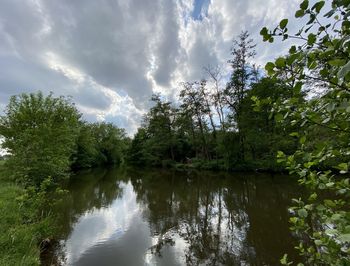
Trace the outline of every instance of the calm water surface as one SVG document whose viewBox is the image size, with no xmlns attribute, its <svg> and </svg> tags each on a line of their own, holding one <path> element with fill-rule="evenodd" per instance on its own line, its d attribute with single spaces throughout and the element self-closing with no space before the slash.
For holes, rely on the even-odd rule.
<svg viewBox="0 0 350 266">
<path fill-rule="evenodd" d="M 55 260 L 59 260 L 64 265 L 120 265 L 124 266 L 151 265 L 277 265 L 284 253 L 288 253 L 290 257 L 296 259 L 296 253 L 293 247 L 296 240 L 289 231 L 287 208 L 293 197 L 299 196 L 299 188 L 291 177 L 275 175 L 251 174 L 237 174 L 198 172 L 178 172 L 161 170 L 145 171 L 138 170 L 102 169 L 81 173 L 74 177 L 68 186 L 69 193 L 60 207 L 56 210 L 60 215 L 59 222 L 63 229 L 57 237 L 60 241 L 55 251 Z"/>
</svg>

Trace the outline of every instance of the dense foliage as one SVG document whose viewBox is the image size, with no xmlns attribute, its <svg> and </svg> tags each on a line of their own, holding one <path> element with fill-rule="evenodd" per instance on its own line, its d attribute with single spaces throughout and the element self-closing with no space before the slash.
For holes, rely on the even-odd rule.
<svg viewBox="0 0 350 266">
<path fill-rule="evenodd" d="M 286 82 L 292 86 L 295 91 L 299 91 L 303 86 L 308 88 L 321 95 L 301 104 L 293 98 L 286 101 L 277 101 L 274 108 L 276 115 L 291 120 L 292 124 L 300 124 L 300 131 L 291 133 L 291 135 L 298 137 L 300 145 L 294 153 L 284 153 L 280 151 L 278 155 L 280 162 L 284 162 L 290 172 L 299 176 L 299 182 L 308 187 L 310 194 L 308 199 L 295 199 L 295 205 L 291 210 L 294 216 L 291 218 L 292 228 L 301 238 L 298 248 L 301 254 L 305 256 L 308 264 L 317 265 L 348 265 L 350 261 L 350 214 L 348 206 L 350 193 L 349 177 L 348 173 L 350 150 L 350 86 L 350 44 L 349 40 L 350 26 L 349 16 L 350 12 L 350 1 L 342 0 L 329 1 L 329 7 L 325 1 L 318 1 L 309 6 L 309 1 L 305 0 L 300 5 L 300 9 L 295 13 L 295 17 L 309 19 L 296 35 L 290 35 L 287 28 L 289 20 L 283 19 L 275 29 L 271 31 L 264 27 L 261 32 L 265 41 L 273 42 L 275 36 L 281 36 L 283 40 L 292 38 L 299 40 L 299 46 L 291 46 L 288 55 L 266 65 L 266 69 L 271 76 L 277 78 L 283 76 Z M 280 261 L 285 264 L 290 264 L 286 256 Z"/>
<path fill-rule="evenodd" d="M 305 0 L 300 5 L 300 9 L 294 15 L 298 18 L 307 17 L 306 25 L 294 36 L 287 31 L 288 20 L 284 18 L 274 30 L 263 28 L 261 34 L 265 41 L 273 42 L 276 37 L 297 40 L 297 45 L 292 45 L 287 55 L 277 58 L 275 62 L 268 62 L 265 69 L 270 77 L 262 77 L 262 72 L 251 63 L 255 54 L 254 45 L 247 32 L 242 32 L 233 43 L 230 60 L 231 74 L 227 84 L 223 84 L 222 79 L 223 74 L 218 67 L 206 67 L 207 79 L 183 83 L 178 100 L 178 105 L 162 100 L 160 96 L 153 97 L 154 105 L 146 116 L 141 127 L 132 142 L 129 157 L 130 161 L 145 165 L 164 165 L 184 163 L 189 167 L 197 167 L 215 169 L 257 169 L 261 168 L 273 170 L 286 168 L 290 173 L 299 175 L 301 184 L 306 185 L 310 192 L 309 199 L 295 199 L 296 206 L 292 207 L 292 228 L 301 239 L 298 249 L 310 264 L 323 264 L 344 265 L 349 262 L 350 220 L 347 204 L 349 200 L 350 190 L 348 174 L 350 150 L 349 96 L 350 68 L 349 16 L 350 12 L 350 2 L 345 0 L 329 1 L 328 7 L 325 1 L 318 1 L 309 6 L 309 2 Z M 281 263 L 289 263 L 285 255 Z M 274 162 L 277 154 L 278 160 L 279 166 Z M 330 9 L 322 13 L 324 7 Z"/>
<path fill-rule="evenodd" d="M 229 81 L 224 84 L 222 71 L 217 67 L 210 66 L 205 68 L 207 78 L 199 81 L 189 82 L 184 82 L 176 105 L 164 100 L 158 94 L 151 97 L 154 104 L 143 120 L 143 125 L 138 131 L 131 144 L 129 152 L 129 161 L 134 164 L 159 166 L 163 165 L 167 166 L 171 165 L 212 169 L 226 169 L 247 170 L 262 169 L 277 170 L 282 167 L 277 165 L 275 159 L 277 151 L 295 152 L 297 141 L 288 134 L 296 129 L 297 125 L 286 127 L 277 124 L 271 111 L 274 102 L 278 100 L 285 100 L 295 97 L 302 103 L 303 97 L 302 92 L 295 92 L 280 79 L 273 79 L 262 76 L 258 68 L 249 62 L 255 54 L 254 45 L 247 32 L 242 32 L 233 43 L 231 53 L 232 59 L 228 61 L 232 70 Z M 253 99 L 259 99 L 260 104 L 258 113 Z"/>
<path fill-rule="evenodd" d="M 74 157 L 74 162 L 72 167 L 76 169 L 93 167 L 101 165 L 116 165 L 124 162 L 124 155 L 128 144 L 128 140 L 125 133 L 125 130 L 117 127 L 110 123 L 94 123 L 90 124 L 85 122 L 81 124 L 80 131 L 77 142 L 77 151 Z"/>
<path fill-rule="evenodd" d="M 81 115 L 69 98 L 61 97 L 56 98 L 51 94 L 46 96 L 40 93 L 22 94 L 11 98 L 4 115 L 0 119 L 0 134 L 4 139 L 2 147 L 7 149 L 9 154 L 6 164 L 15 179 L 29 185 L 39 186 L 47 177 L 52 177 L 53 182 L 58 182 L 67 176 L 72 167 L 79 168 L 90 167 L 103 164 L 117 164 L 123 162 L 123 151 L 125 147 L 126 139 L 124 131 L 110 124 L 102 123 L 89 124 L 81 120 Z"/>
<path fill-rule="evenodd" d="M 25 94 L 11 97 L 4 116 L 1 117 L 0 124 L 0 133 L 4 138 L 3 147 L 6 148 L 11 155 L 6 162 L 11 171 L 16 178 L 24 179 L 24 181 L 39 185 L 41 181 L 50 176 L 60 179 L 66 176 L 71 163 L 71 155 L 75 150 L 75 145 L 79 132 L 79 123 L 80 115 L 72 103 L 67 99 L 63 97 L 55 98 L 51 95 L 45 97 L 40 93 L 35 94 Z"/>
</svg>

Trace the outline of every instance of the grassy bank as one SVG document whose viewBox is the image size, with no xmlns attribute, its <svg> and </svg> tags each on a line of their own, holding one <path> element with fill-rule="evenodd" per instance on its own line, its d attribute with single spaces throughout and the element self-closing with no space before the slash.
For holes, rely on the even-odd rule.
<svg viewBox="0 0 350 266">
<path fill-rule="evenodd" d="M 52 219 L 48 216 L 39 216 L 36 207 L 37 200 L 28 200 L 28 194 L 26 190 L 9 179 L 1 161 L 0 168 L 0 211 L 1 215 L 0 224 L 0 265 L 40 265 L 40 247 L 39 247 L 41 240 L 49 236 L 52 230 Z"/>
</svg>

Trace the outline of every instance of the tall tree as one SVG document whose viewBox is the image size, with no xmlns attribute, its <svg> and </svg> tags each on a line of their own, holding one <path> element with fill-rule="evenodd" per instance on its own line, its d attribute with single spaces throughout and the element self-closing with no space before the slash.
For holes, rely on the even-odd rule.
<svg viewBox="0 0 350 266">
<path fill-rule="evenodd" d="M 216 125 L 215 125 L 212 111 L 211 94 L 208 90 L 207 85 L 207 81 L 204 79 L 203 78 L 200 82 L 199 87 L 199 93 L 204 101 L 202 104 L 203 104 L 203 109 L 204 113 L 208 116 L 211 127 L 213 133 L 214 141 L 216 138 Z"/>
<path fill-rule="evenodd" d="M 226 131 L 225 120 L 225 116 L 224 109 L 226 104 L 224 100 L 224 91 L 221 85 L 222 79 L 222 69 L 218 66 L 212 67 L 214 66 L 209 65 L 203 69 L 208 76 L 209 80 L 212 84 L 213 88 L 212 89 L 211 98 L 212 102 L 217 114 L 219 121 L 221 129 L 224 133 Z"/>
<path fill-rule="evenodd" d="M 204 96 L 202 90 L 204 84 L 197 82 L 184 82 L 183 85 L 183 89 L 180 93 L 180 99 L 182 102 L 181 108 L 187 112 L 192 117 L 193 121 L 193 125 L 196 125 L 199 130 L 200 137 L 201 143 L 201 152 L 205 159 L 209 159 L 210 157 L 208 146 L 208 142 L 206 134 L 207 130 L 207 124 L 205 118 L 206 113 L 208 112 L 206 107 L 205 102 Z"/>
<path fill-rule="evenodd" d="M 241 122 L 241 104 L 244 97 L 250 85 L 251 78 L 253 73 L 252 71 L 252 67 L 250 64 L 249 59 L 253 58 L 256 54 L 254 49 L 256 45 L 254 44 L 252 39 L 250 39 L 249 34 L 246 30 L 239 35 L 237 40 L 234 40 L 231 50 L 231 54 L 232 58 L 228 62 L 230 63 L 232 70 L 230 81 L 229 81 L 225 90 L 226 100 L 229 107 L 232 111 L 234 115 L 236 128 L 238 132 L 239 138 L 239 154 L 240 160 L 244 161 L 245 157 L 244 136 L 244 132 L 240 126 Z"/>
</svg>

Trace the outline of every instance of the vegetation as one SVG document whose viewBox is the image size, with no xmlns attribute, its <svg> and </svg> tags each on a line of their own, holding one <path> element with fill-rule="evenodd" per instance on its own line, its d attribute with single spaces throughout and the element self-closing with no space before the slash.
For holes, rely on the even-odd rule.
<svg viewBox="0 0 350 266">
<path fill-rule="evenodd" d="M 299 235 L 301 240 L 298 249 L 305 257 L 308 264 L 317 265 L 348 265 L 350 261 L 350 214 L 348 206 L 350 191 L 348 169 L 349 165 L 350 113 L 349 91 L 350 71 L 350 47 L 349 43 L 350 23 L 348 17 L 350 10 L 350 2 L 345 0 L 337 0 L 331 1 L 331 9 L 323 12 L 325 1 L 317 1 L 312 5 L 306 0 L 300 4 L 300 9 L 294 14 L 298 18 L 306 17 L 308 21 L 305 26 L 295 35 L 290 35 L 287 28 L 288 23 L 287 19 L 282 20 L 277 28 L 271 31 L 266 28 L 262 29 L 261 33 L 265 41 L 273 42 L 275 36 L 281 36 L 283 40 L 293 38 L 301 40 L 301 45 L 291 47 L 288 55 L 266 65 L 266 69 L 271 77 L 279 78 L 283 76 L 286 82 L 296 91 L 300 91 L 303 85 L 315 91 L 323 90 L 321 96 L 306 102 L 301 103 L 293 97 L 285 101 L 279 101 L 275 103 L 274 110 L 284 124 L 288 118 L 292 124 L 300 124 L 300 131 L 290 133 L 298 138 L 300 145 L 295 152 L 286 154 L 281 151 L 278 153 L 279 161 L 284 163 L 291 174 L 298 174 L 300 183 L 308 188 L 310 192 L 309 199 L 295 199 L 295 206 L 291 208 L 293 216 L 290 220 L 292 225 L 291 229 Z M 284 264 L 291 264 L 285 255 L 281 261 Z M 323 14 L 323 21 L 319 18 Z"/>
<path fill-rule="evenodd" d="M 0 135 L 4 137 L 2 146 L 7 149 L 8 154 L 5 160 L 1 161 L 0 178 L 0 210 L 3 216 L 0 223 L 3 233 L 0 234 L 0 265 L 40 265 L 39 253 L 46 248 L 43 243 L 50 242 L 57 227 L 56 219 L 50 210 L 55 206 L 66 192 L 61 189 L 62 181 L 69 176 L 71 169 L 92 167 L 97 165 L 116 164 L 123 163 L 124 159 L 123 155 L 128 141 L 123 130 L 107 123 L 99 123 L 89 124 L 81 120 L 81 116 L 70 99 L 63 97 L 54 98 L 52 94 L 45 97 L 41 92 L 29 94 L 22 94 L 11 98 L 4 115 L 0 117 Z"/>
<path fill-rule="evenodd" d="M 0 133 L 4 138 L 3 147 L 6 148 L 11 155 L 6 163 L 14 177 L 17 179 L 25 179 L 24 182 L 39 186 L 43 180 L 49 176 L 53 176 L 58 180 L 67 175 L 70 165 L 71 154 L 74 152 L 76 140 L 78 136 L 79 132 L 78 124 L 80 115 L 74 106 L 66 99 L 62 97 L 56 99 L 51 95 L 44 97 L 41 92 L 37 94 L 25 94 L 11 97 L 10 101 L 5 112 L 5 116 L 2 116 L 0 122 Z"/>
<path fill-rule="evenodd" d="M 251 170 L 260 169 L 276 171 L 283 169 L 276 164 L 275 159 L 278 149 L 288 153 L 296 151 L 297 141 L 288 134 L 295 131 L 299 125 L 292 125 L 287 127 L 277 124 L 274 115 L 271 111 L 274 102 L 287 100 L 292 98 L 303 103 L 303 95 L 301 91 L 296 92 L 291 86 L 287 86 L 282 79 L 276 78 L 262 77 L 261 72 L 247 61 L 255 55 L 254 45 L 247 32 L 242 32 L 233 43 L 230 63 L 232 70 L 230 79 L 225 86 L 221 79 L 222 74 L 217 66 L 204 68 L 209 78 L 191 82 L 183 82 L 178 101 L 178 106 L 164 100 L 158 95 L 151 97 L 154 105 L 144 118 L 143 125 L 138 131 L 131 144 L 129 152 L 129 162 L 139 165 L 193 167 L 208 169 L 237 170 Z M 259 113 L 252 99 L 259 99 L 260 107 Z"/>
<path fill-rule="evenodd" d="M 46 97 L 40 92 L 11 97 L 4 116 L 0 117 L 0 134 L 5 138 L 1 146 L 8 150 L 9 155 L 6 164 L 14 179 L 23 183 L 27 186 L 33 185 L 37 187 L 48 177 L 52 177 L 54 183 L 58 183 L 67 176 L 72 168 L 85 168 L 105 164 L 117 164 L 123 162 L 123 153 L 127 141 L 124 130 L 118 128 L 111 124 L 103 123 L 89 124 L 81 120 L 81 115 L 69 98 L 61 97 L 56 98 L 51 94 Z"/>
<path fill-rule="evenodd" d="M 43 208 L 52 205 L 46 200 L 47 192 L 45 186 L 48 182 L 43 183 L 42 187 L 36 192 L 31 189 L 24 189 L 23 186 L 16 184 L 9 179 L 9 173 L 3 165 L 3 161 L 1 161 L 0 170 L 0 209 L 2 216 L 0 223 L 2 231 L 0 235 L 0 265 L 40 265 L 40 259 L 39 261 L 40 250 L 44 248 L 43 243 L 44 238 L 51 238 L 55 230 L 55 223 L 53 215 L 48 214 L 50 208 Z"/>
<path fill-rule="evenodd" d="M 23 189 L 13 184 L 2 183 L 0 189 L 0 210 L 2 214 L 2 218 L 0 224 L 3 231 L 7 233 L 0 234 L 0 265 L 15 265 L 19 262 L 26 262 L 30 265 L 38 265 L 39 251 L 36 241 L 32 241 L 31 235 L 35 235 L 33 231 L 33 226 L 31 225 L 24 224 L 22 218 L 21 209 L 18 203 L 14 199 L 23 193 Z"/>
<path fill-rule="evenodd" d="M 307 22 L 295 36 L 288 32 L 288 19 L 283 19 L 275 29 L 262 28 L 263 41 L 274 42 L 276 38 L 296 40 L 297 44 L 290 47 L 288 54 L 266 64 L 267 75 L 252 62 L 255 55 L 255 45 L 247 32 L 242 32 L 233 43 L 229 62 L 230 70 L 228 81 L 223 78 L 224 74 L 218 66 L 208 66 L 204 68 L 206 76 L 200 80 L 183 82 L 177 100 L 173 104 L 159 95 L 153 95 L 151 99 L 153 104 L 132 140 L 127 138 L 124 130 L 107 123 L 88 123 L 81 119 L 81 115 L 69 98 L 45 96 L 41 93 L 24 94 L 12 97 L 0 121 L 0 135 L 4 137 L 3 146 L 9 153 L 5 166 L 11 181 L 1 179 L 0 209 L 4 215 L 0 226 L 10 233 L 0 235 L 0 263 L 8 259 L 34 264 L 38 264 L 36 247 L 44 237 L 48 237 L 54 225 L 52 216 L 39 210 L 50 210 L 49 198 L 58 197 L 65 192 L 60 189 L 61 181 L 68 177 L 71 170 L 93 167 L 101 165 L 128 163 L 141 166 L 170 166 L 180 168 L 196 168 L 218 170 L 261 170 L 278 171 L 287 170 L 294 175 L 298 175 L 300 184 L 308 188 L 309 197 L 294 200 L 295 205 L 291 209 L 291 228 L 301 240 L 297 248 L 308 265 L 348 265 L 350 258 L 350 214 L 348 204 L 350 195 L 349 174 L 350 144 L 350 43 L 349 0 L 332 0 L 327 8 L 326 1 L 317 1 L 310 5 L 308 0 L 304 0 L 295 14 L 295 18 L 306 18 Z M 281 260 L 282 264 L 291 265 L 287 253 Z"/>
<path fill-rule="evenodd" d="M 81 123 L 80 130 L 77 142 L 77 149 L 73 157 L 73 162 L 72 167 L 75 169 L 95 167 L 101 165 L 118 165 L 124 163 L 124 155 L 129 142 L 127 138 L 124 130 L 117 127 L 110 123 L 96 123 L 90 124 L 85 122 Z"/>
<path fill-rule="evenodd" d="M 274 30 L 264 28 L 260 31 L 264 41 L 273 42 L 276 37 L 299 40 L 299 46 L 292 45 L 287 55 L 266 64 L 267 77 L 261 77 L 261 72 L 248 60 L 255 56 L 254 45 L 247 32 L 242 32 L 234 42 L 231 51 L 232 58 L 228 61 L 232 69 L 230 79 L 224 87 L 220 82 L 221 72 L 211 66 L 206 69 L 210 79 L 184 83 L 178 100 L 181 104 L 177 107 L 157 96 L 152 98 L 155 104 L 146 116 L 140 129 L 132 142 L 129 157 L 131 162 L 147 165 L 169 165 L 187 162 L 190 167 L 217 169 L 254 169 L 261 168 L 275 170 L 279 168 L 274 162 L 277 154 L 280 166 L 299 176 L 299 182 L 310 190 L 309 199 L 295 199 L 296 206 L 292 207 L 291 229 L 301 238 L 298 248 L 308 264 L 319 265 L 344 265 L 349 262 L 350 225 L 350 215 L 347 204 L 350 196 L 350 189 L 348 176 L 350 127 L 349 119 L 350 105 L 349 99 L 350 65 L 349 20 L 350 2 L 338 0 L 331 1 L 331 9 L 322 13 L 326 1 L 318 1 L 309 7 L 309 1 L 305 0 L 300 4 L 300 8 L 294 15 L 298 18 L 308 17 L 306 24 L 295 36 L 287 32 L 288 20 L 284 18 Z M 286 256 L 280 261 L 285 264 L 290 264 Z M 305 100 L 306 92 L 312 98 Z"/>
</svg>

